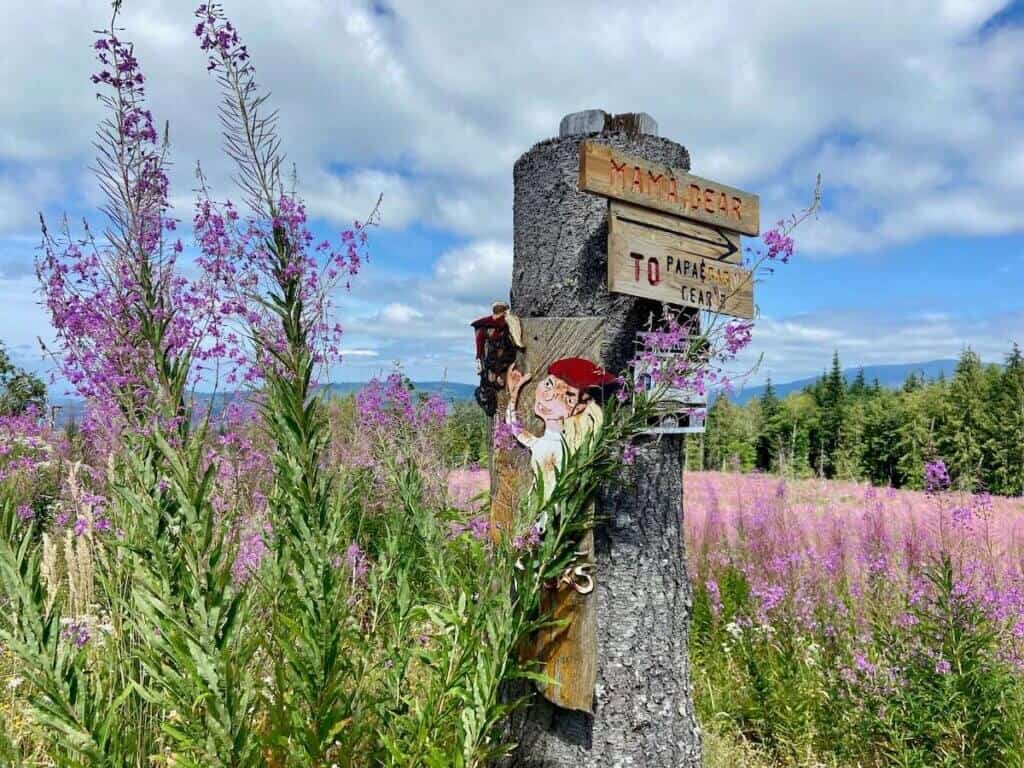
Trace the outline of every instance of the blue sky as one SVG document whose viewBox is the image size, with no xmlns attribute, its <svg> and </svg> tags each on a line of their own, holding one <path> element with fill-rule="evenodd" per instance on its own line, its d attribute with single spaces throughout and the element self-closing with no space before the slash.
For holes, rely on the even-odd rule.
<svg viewBox="0 0 1024 768">
<path fill-rule="evenodd" d="M 995 362 L 1024 334 L 1024 3 L 1001 0 L 859 0 L 594 3 L 352 2 L 345 0 L 226 0 L 281 114 L 281 134 L 319 232 L 337 232 L 384 194 L 382 225 L 371 234 L 371 264 L 341 301 L 348 356 L 333 378 L 360 381 L 400 361 L 414 379 L 472 380 L 471 321 L 507 291 L 511 270 L 512 163 L 534 143 L 555 134 L 562 114 L 589 108 L 652 113 L 663 134 L 689 147 L 694 173 L 761 194 L 764 225 L 807 204 L 818 171 L 825 181 L 823 214 L 797 230 L 798 257 L 756 291 L 761 314 L 751 357 L 764 356 L 753 381 L 794 379 L 821 371 L 836 348 L 847 366 L 956 357 L 967 343 Z M 44 371 L 36 340 L 51 333 L 34 288 L 31 262 L 38 239 L 37 212 L 97 220 L 98 193 L 89 173 L 92 129 L 102 116 L 90 85 L 92 32 L 110 13 L 107 0 L 39 0 L 7 9 L 0 35 L 0 224 L 0 335 L 22 365 Z M 192 36 L 191 2 L 127 0 L 122 20 L 150 82 L 151 105 L 159 121 L 170 120 L 175 168 L 172 180 L 177 215 L 190 220 L 193 164 L 201 160 L 218 196 L 236 196 L 221 152 L 214 111 L 218 94 Z"/>
</svg>

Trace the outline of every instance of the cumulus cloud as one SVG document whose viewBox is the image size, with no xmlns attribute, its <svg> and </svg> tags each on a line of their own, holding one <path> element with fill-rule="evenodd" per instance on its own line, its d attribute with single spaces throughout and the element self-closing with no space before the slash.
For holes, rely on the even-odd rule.
<svg viewBox="0 0 1024 768">
<path fill-rule="evenodd" d="M 689 146 L 696 173 L 761 193 L 764 224 L 806 205 L 817 171 L 824 173 L 826 205 L 819 222 L 801 233 L 801 250 L 807 257 L 857 254 L 928 236 L 1021 233 L 1024 223 L 1024 31 L 1005 17 L 1010 0 L 877 0 L 795 3 L 788 0 L 726 0 L 703 6 L 662 0 L 637 4 L 527 1 L 512 3 L 329 0 L 228 0 L 227 8 L 250 45 L 260 76 L 280 111 L 280 131 L 312 214 L 336 226 L 362 218 L 383 193 L 382 227 L 400 230 L 414 225 L 443 230 L 463 245 L 443 255 L 427 278 L 366 273 L 366 300 L 350 312 L 354 349 L 376 349 L 383 360 L 408 351 L 426 364 L 443 364 L 461 354 L 466 318 L 507 291 L 511 267 L 512 163 L 535 142 L 555 134 L 561 115 L 581 108 L 652 112 L 663 134 Z M 98 201 L 87 175 L 93 126 L 103 116 L 87 77 L 93 68 L 90 31 L 105 23 L 106 5 L 42 0 L 12 4 L 0 29 L 0 63 L 6 77 L 0 105 L 0 236 L 34 231 L 35 210 Z M 195 161 L 201 161 L 218 196 L 231 193 L 230 171 L 220 152 L 216 86 L 191 35 L 191 4 L 140 0 L 128 4 L 121 20 L 149 77 L 151 104 L 158 121 L 171 121 L 174 196 L 180 215 L 188 220 Z M 844 326 L 789 318 L 792 333 L 840 333 Z M 0 243 L 0 272 L 10 279 L 18 274 L 8 248 Z M 388 305 L 407 307 L 420 316 L 388 316 Z M 0 324 L 10 325 L 11 310 L 3 307 Z"/>
<path fill-rule="evenodd" d="M 526 2 L 502 6 L 464 3 L 252 2 L 227 7 L 250 42 L 263 81 L 281 110 L 281 130 L 314 212 L 335 220 L 358 218 L 382 191 L 389 227 L 424 220 L 472 237 L 508 235 L 511 165 L 532 143 L 554 133 L 562 113 L 588 107 L 651 111 L 666 134 L 690 146 L 698 173 L 758 189 L 780 181 L 792 198 L 820 169 L 843 203 L 833 212 L 841 230 L 865 231 L 872 218 L 883 221 L 872 240 L 879 244 L 931 234 L 1021 231 L 1024 186 L 1020 172 L 1024 118 L 1014 106 L 1024 94 L 1024 31 L 1010 25 L 984 26 L 1009 0 L 934 3 L 830 0 L 809 4 L 728 0 L 695 11 L 685 3 L 653 2 L 637 5 Z M 0 158 L 52 165 L 83 162 L 90 154 L 91 126 L 100 114 L 86 78 L 91 66 L 88 31 L 105 21 L 99 8 L 43 0 L 11 8 L 0 35 L 9 74 L 1 99 Z M 194 161 L 201 158 L 215 180 L 228 182 L 217 151 L 216 90 L 192 39 L 189 6 L 139 0 L 122 16 L 147 70 L 155 113 L 171 122 L 179 186 L 187 195 Z M 766 213 L 784 213 L 785 196 L 766 200 Z M 997 199 L 1003 211 L 991 212 L 965 202 Z"/>
</svg>

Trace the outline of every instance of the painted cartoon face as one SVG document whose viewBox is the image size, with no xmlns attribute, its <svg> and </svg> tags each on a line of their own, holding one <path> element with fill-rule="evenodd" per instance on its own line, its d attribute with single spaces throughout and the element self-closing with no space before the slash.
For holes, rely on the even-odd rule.
<svg viewBox="0 0 1024 768">
<path fill-rule="evenodd" d="M 549 374 L 536 388 L 534 412 L 537 416 L 546 421 L 559 421 L 567 418 L 575 414 L 580 403 L 581 393 L 579 389 L 569 386 L 565 381 Z"/>
</svg>

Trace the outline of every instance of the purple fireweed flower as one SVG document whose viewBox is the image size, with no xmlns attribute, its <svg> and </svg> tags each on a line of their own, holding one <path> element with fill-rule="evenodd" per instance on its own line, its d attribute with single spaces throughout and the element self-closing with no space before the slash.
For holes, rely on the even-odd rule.
<svg viewBox="0 0 1024 768">
<path fill-rule="evenodd" d="M 519 444 L 516 438 L 516 430 L 509 424 L 503 421 L 499 421 L 494 431 L 493 443 L 495 448 L 499 450 L 511 450 Z"/>
<path fill-rule="evenodd" d="M 84 622 L 71 621 L 67 623 L 62 632 L 62 638 L 72 642 L 79 649 L 83 649 L 90 639 L 90 635 L 88 625 Z"/>
<path fill-rule="evenodd" d="M 871 663 L 863 652 L 858 651 L 854 653 L 854 665 L 858 671 L 866 675 L 873 675 L 876 669 L 875 665 Z"/>
<path fill-rule="evenodd" d="M 935 672 L 940 675 L 945 675 L 950 673 L 952 668 L 950 662 L 944 659 L 939 659 L 935 665 Z"/>
<path fill-rule="evenodd" d="M 30 506 L 22 504 L 17 509 L 17 514 L 19 519 L 23 522 L 28 522 L 34 519 L 36 515 L 34 510 Z"/>
<path fill-rule="evenodd" d="M 973 512 L 971 508 L 966 506 L 957 506 L 951 510 L 950 515 L 952 522 L 956 525 L 963 527 L 971 526 L 970 525 L 973 519 Z"/>
<path fill-rule="evenodd" d="M 634 465 L 638 450 L 637 445 L 629 443 L 623 448 L 621 457 L 622 463 L 626 465 Z"/>
<path fill-rule="evenodd" d="M 710 578 L 705 581 L 705 586 L 708 593 L 709 601 L 712 612 L 717 615 L 721 610 L 722 604 L 719 586 L 715 579 Z"/>
<path fill-rule="evenodd" d="M 792 256 L 794 251 L 794 243 L 792 238 L 784 234 L 779 229 L 774 229 L 765 232 L 762 238 L 763 242 L 768 246 L 767 257 L 773 260 L 778 260 L 786 264 Z"/>
<path fill-rule="evenodd" d="M 914 614 L 905 612 L 900 614 L 895 618 L 894 623 L 901 628 L 908 629 L 918 624 L 919 620 Z"/>
<path fill-rule="evenodd" d="M 255 530 L 241 533 L 239 539 L 239 544 L 232 570 L 233 581 L 238 585 L 246 583 L 259 569 L 265 556 L 270 552 L 264 539 L 264 530 Z"/>
<path fill-rule="evenodd" d="M 924 473 L 924 482 L 926 491 L 930 493 L 937 493 L 949 487 L 950 483 L 950 479 L 945 462 L 940 459 L 933 462 L 926 463 Z"/>
<path fill-rule="evenodd" d="M 472 519 L 469 524 L 468 529 L 472 537 L 477 540 L 482 541 L 486 540 L 489 534 L 490 528 L 489 518 L 485 515 L 481 515 Z"/>
<path fill-rule="evenodd" d="M 352 542 L 347 549 L 345 559 L 354 583 L 361 584 L 365 582 L 365 579 L 370 569 L 370 564 L 368 558 L 356 542 Z"/>
<path fill-rule="evenodd" d="M 531 551 L 537 547 L 541 540 L 541 533 L 538 526 L 534 524 L 525 535 L 518 535 L 513 538 L 513 548 L 522 551 Z"/>
<path fill-rule="evenodd" d="M 749 345 L 752 339 L 753 329 L 754 325 L 752 321 L 733 321 L 726 324 L 724 331 L 725 352 L 727 356 L 734 357 Z"/>
</svg>

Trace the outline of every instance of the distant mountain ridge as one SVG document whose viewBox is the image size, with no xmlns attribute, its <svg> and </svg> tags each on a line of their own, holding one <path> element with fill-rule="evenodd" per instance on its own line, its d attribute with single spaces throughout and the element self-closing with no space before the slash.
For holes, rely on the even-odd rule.
<svg viewBox="0 0 1024 768">
<path fill-rule="evenodd" d="M 954 359 L 941 359 L 927 362 L 861 366 L 843 369 L 843 376 L 849 385 L 855 380 L 859 371 L 863 370 L 866 383 L 870 386 L 876 378 L 883 388 L 900 388 L 912 372 L 930 382 L 943 376 L 950 379 L 958 361 Z M 780 398 L 794 392 L 799 392 L 814 384 L 821 375 L 782 383 L 772 382 L 773 389 Z M 739 389 L 729 397 L 733 402 L 742 403 L 763 396 L 766 386 L 761 385 Z M 827 369 L 823 369 L 823 374 L 827 374 Z"/>
<path fill-rule="evenodd" d="M 422 382 L 412 382 L 414 394 L 439 394 L 450 402 L 455 402 L 472 400 L 476 385 L 460 382 L 424 381 Z M 49 401 L 60 408 L 57 417 L 57 424 L 62 425 L 72 420 L 80 421 L 84 413 L 85 400 L 71 396 L 52 396 Z M 338 382 L 325 385 L 332 397 L 344 397 L 355 393 L 366 386 L 366 382 Z M 200 400 L 215 400 L 214 413 L 218 412 L 233 398 L 234 392 L 206 393 L 196 393 Z"/>
<path fill-rule="evenodd" d="M 450 401 L 472 400 L 476 385 L 459 382 L 431 381 L 412 381 L 414 393 L 440 394 Z M 339 396 L 345 396 L 356 392 L 366 386 L 366 382 L 339 382 L 327 385 L 332 395 Z"/>
</svg>

